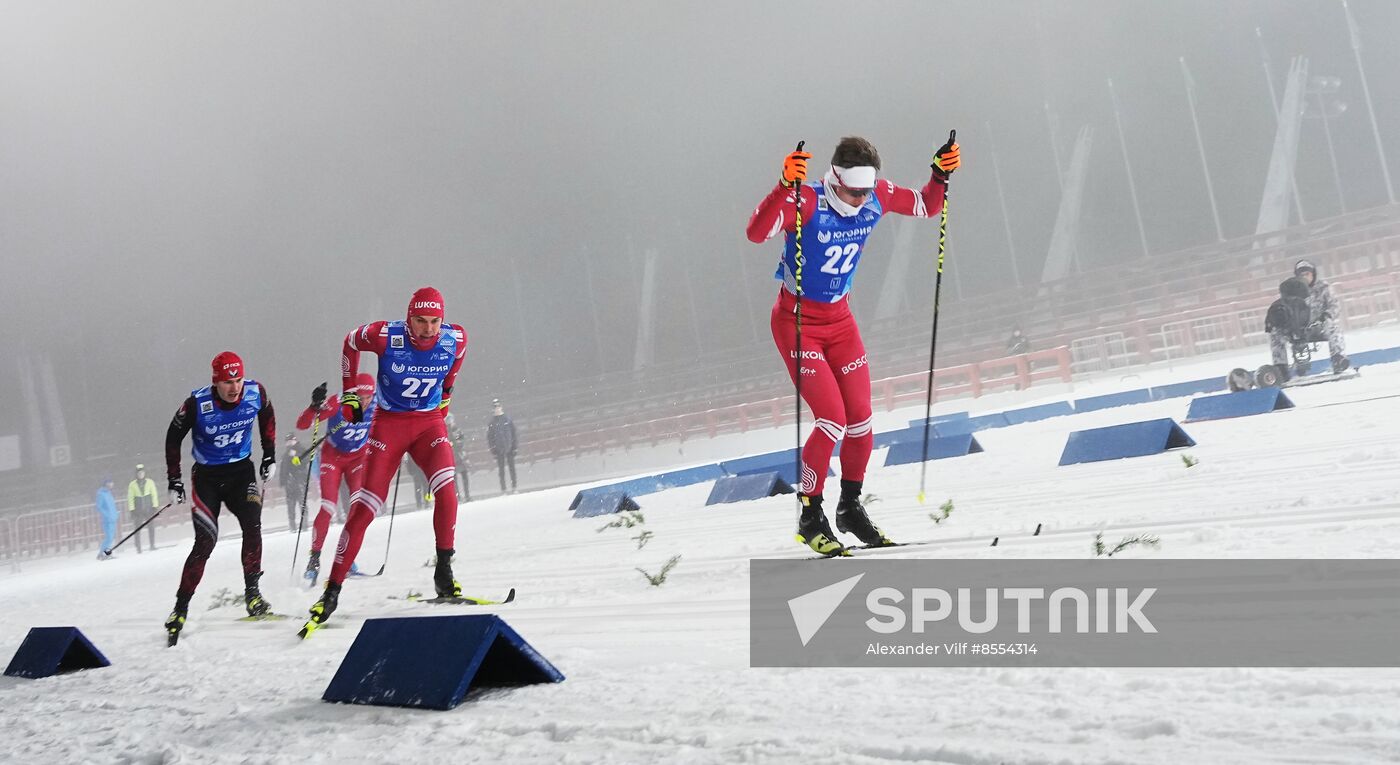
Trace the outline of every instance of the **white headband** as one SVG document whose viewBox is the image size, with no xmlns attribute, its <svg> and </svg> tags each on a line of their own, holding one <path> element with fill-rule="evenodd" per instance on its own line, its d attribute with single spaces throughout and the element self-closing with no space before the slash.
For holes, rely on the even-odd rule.
<svg viewBox="0 0 1400 765">
<path fill-rule="evenodd" d="M 832 168 L 838 180 L 843 187 L 851 189 L 871 189 L 876 185 L 877 170 L 872 166 L 860 166 L 848 168 L 833 165 Z"/>
</svg>

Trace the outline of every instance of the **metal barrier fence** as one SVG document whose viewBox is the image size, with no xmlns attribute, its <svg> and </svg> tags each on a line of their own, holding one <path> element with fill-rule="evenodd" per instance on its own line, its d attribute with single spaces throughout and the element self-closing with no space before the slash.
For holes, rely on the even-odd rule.
<svg viewBox="0 0 1400 765">
<path fill-rule="evenodd" d="M 85 505 L 31 512 L 0 518 L 0 559 L 9 559 L 14 565 L 22 560 L 85 549 L 89 549 L 96 553 L 102 539 L 101 518 L 92 506 Z M 179 508 L 171 508 L 150 524 L 158 529 L 188 524 L 188 513 L 174 512 Z M 135 528 L 136 523 L 125 509 L 120 509 L 116 542 Z M 148 532 L 144 529 L 141 533 L 144 542 Z M 135 547 L 135 538 L 126 544 Z"/>
</svg>

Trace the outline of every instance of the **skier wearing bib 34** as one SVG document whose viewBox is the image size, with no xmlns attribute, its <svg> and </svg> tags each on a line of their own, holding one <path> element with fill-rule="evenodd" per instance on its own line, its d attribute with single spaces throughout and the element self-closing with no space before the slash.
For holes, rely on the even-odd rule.
<svg viewBox="0 0 1400 765">
<path fill-rule="evenodd" d="M 243 361 L 235 354 L 226 350 L 212 359 L 213 384 L 193 391 L 177 411 L 166 432 L 166 456 L 169 487 L 174 502 L 183 504 L 187 497 L 181 477 L 180 446 L 186 433 L 191 433 L 194 464 L 191 474 L 195 541 L 183 569 L 175 607 L 164 625 L 173 646 L 187 618 L 189 603 L 203 575 L 206 563 L 218 539 L 218 518 L 222 504 L 238 519 L 242 532 L 242 561 L 245 583 L 245 602 L 249 616 L 262 616 L 272 610 L 259 591 L 262 549 L 261 530 L 262 494 L 250 459 L 255 432 L 260 440 L 263 456 L 257 474 L 264 482 L 271 477 L 275 464 L 275 415 L 266 390 L 257 382 L 243 377 Z"/>
<path fill-rule="evenodd" d="M 801 298 L 801 395 L 817 419 L 803 449 L 799 496 L 802 506 L 797 532 L 798 540 L 825 555 L 841 554 L 845 548 L 832 531 L 822 508 L 824 481 L 835 444 L 841 441 L 841 494 L 836 511 L 837 529 L 854 535 L 867 545 L 886 546 L 892 542 L 870 521 L 860 501 L 864 475 L 873 446 L 870 372 L 863 343 L 846 299 L 866 241 L 883 214 L 892 213 L 924 218 L 941 214 L 949 176 L 960 164 L 959 145 L 950 141 L 935 151 L 930 181 L 918 192 L 876 177 L 882 164 L 875 146 L 861 137 L 844 137 L 839 143 L 823 180 L 806 185 L 808 153 L 799 150 L 787 155 L 779 184 L 759 203 L 746 228 L 749 240 L 759 244 L 783 231 L 785 244 L 775 277 L 784 283 L 771 313 L 771 331 L 792 380 L 797 381 L 796 304 Z M 804 263 L 798 283 L 795 204 L 800 198 Z"/>
<path fill-rule="evenodd" d="M 409 303 L 406 321 L 376 322 L 358 327 L 346 337 L 343 345 L 341 411 L 345 421 L 356 424 L 365 421 L 364 404 L 378 408 L 370 428 L 362 488 L 351 497 L 351 507 L 322 597 L 310 608 L 311 618 L 301 632 L 303 638 L 327 620 L 337 607 L 342 584 L 357 556 L 367 526 L 384 508 L 388 487 L 405 451 L 424 472 L 434 497 L 434 528 L 437 558 L 434 582 L 438 596 L 459 596 L 461 591 L 451 572 L 457 509 L 456 491 L 443 489 L 454 485 L 455 467 L 454 454 L 444 421 L 455 379 L 462 362 L 467 339 L 463 328 L 443 322 L 444 304 L 440 291 L 426 286 L 415 292 Z M 356 383 L 361 351 L 378 354 L 378 392 L 372 403 L 361 400 Z"/>
<path fill-rule="evenodd" d="M 365 408 L 363 422 L 354 423 L 347 420 L 340 408 L 339 396 L 332 396 L 327 401 L 324 383 L 313 391 L 312 405 L 306 409 L 298 420 L 298 427 L 309 426 L 316 419 L 326 419 L 327 431 L 319 451 L 320 508 L 313 522 L 311 545 L 305 577 L 313 585 L 320 573 L 320 557 L 333 517 L 340 516 L 339 489 L 343 479 L 352 497 L 362 488 L 367 453 L 366 446 L 374 415 L 374 378 L 368 374 L 358 374 L 353 390 L 362 403 L 371 404 Z"/>
</svg>

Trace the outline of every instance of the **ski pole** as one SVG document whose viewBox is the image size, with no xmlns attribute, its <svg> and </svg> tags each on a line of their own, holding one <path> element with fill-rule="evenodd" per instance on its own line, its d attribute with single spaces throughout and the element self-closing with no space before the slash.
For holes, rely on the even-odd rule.
<svg viewBox="0 0 1400 765">
<path fill-rule="evenodd" d="M 937 269 L 929 363 L 923 438 L 920 486 L 917 497 L 919 504 L 924 504 L 927 469 L 932 396 L 933 392 L 937 331 L 943 267 L 946 250 L 946 241 L 948 214 L 948 186 L 945 181 L 945 195 L 941 213 L 938 244 Z M 950 130 L 949 143 L 955 143 L 956 130 Z"/>
<path fill-rule="evenodd" d="M 301 532 L 305 524 L 306 504 L 309 497 L 309 488 L 311 477 L 310 465 L 308 465 L 308 472 L 305 480 L 299 518 L 297 523 L 296 538 L 293 550 L 293 558 L 289 575 L 294 582 L 295 580 Z M 321 420 L 317 416 L 313 421 L 312 444 L 306 453 L 314 456 L 315 452 L 322 439 L 317 437 Z"/>
<path fill-rule="evenodd" d="M 163 512 L 174 504 L 173 500 L 157 510 L 147 519 L 137 526 L 129 533 L 109 549 L 103 550 L 103 554 L 109 556 L 114 551 L 152 522 Z"/>
<path fill-rule="evenodd" d="M 386 541 L 385 561 L 374 576 L 379 576 L 384 573 L 387 562 L 392 536 L 393 523 L 396 510 L 399 482 L 401 475 L 401 467 L 400 470 L 396 471 L 393 496 L 391 503 L 391 515 L 387 540 Z"/>
<path fill-rule="evenodd" d="M 795 203 L 795 223 L 794 236 L 796 269 L 795 274 L 795 342 L 796 346 L 795 389 L 796 404 L 795 409 L 796 442 L 795 459 L 795 474 L 800 515 L 803 509 L 802 496 L 803 481 L 801 411 L 802 406 L 801 387 L 803 354 L 802 349 L 802 323 L 801 302 L 803 291 L 803 269 L 805 261 L 802 244 L 802 236 L 803 232 L 801 183 L 797 182 L 792 186 Z M 798 142 L 796 151 L 802 152 L 806 140 Z"/>
</svg>

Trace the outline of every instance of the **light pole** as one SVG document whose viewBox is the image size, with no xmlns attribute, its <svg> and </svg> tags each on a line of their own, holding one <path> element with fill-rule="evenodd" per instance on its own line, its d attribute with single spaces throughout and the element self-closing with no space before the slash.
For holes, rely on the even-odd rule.
<svg viewBox="0 0 1400 765">
<path fill-rule="evenodd" d="M 1127 173 L 1130 193 L 1139 232 L 1141 245 L 1144 257 L 1148 257 L 1149 253 L 1141 211 L 1126 144 L 1116 92 L 1111 78 L 1108 78 L 1108 86 L 1113 106 L 1115 121 L 1120 139 L 1120 144 Z"/>
<path fill-rule="evenodd" d="M 1208 163 L 1203 143 L 1197 115 L 1195 99 L 1195 84 L 1183 56 L 1178 58 L 1184 79 L 1193 126 L 1203 169 L 1206 186 L 1216 229 L 1218 241 L 1224 241 L 1223 230 L 1219 215 Z"/>
<path fill-rule="evenodd" d="M 1329 121 L 1347 111 L 1347 103 L 1334 97 L 1341 87 L 1341 78 L 1326 76 L 1316 76 L 1309 79 L 1306 95 L 1315 97 L 1314 101 L 1308 101 L 1304 111 L 1304 117 L 1315 117 L 1321 119 L 1328 148 L 1334 182 L 1342 213 L 1346 213 L 1347 209 Z"/>
<path fill-rule="evenodd" d="M 1009 222 L 1009 217 L 1000 174 L 997 152 L 993 140 L 990 122 L 985 123 L 995 179 L 1001 207 L 1007 241 L 1008 253 L 1012 269 L 1014 282 L 1017 287 L 1021 287 L 1021 282 L 1011 229 Z"/>
<path fill-rule="evenodd" d="M 1395 193 L 1393 188 L 1377 122 L 1366 76 L 1360 53 L 1359 31 L 1351 14 L 1346 0 L 1342 0 L 1342 4 L 1349 28 L 1351 44 L 1355 56 L 1363 92 L 1369 115 L 1389 202 L 1392 205 L 1396 203 Z"/>
</svg>

